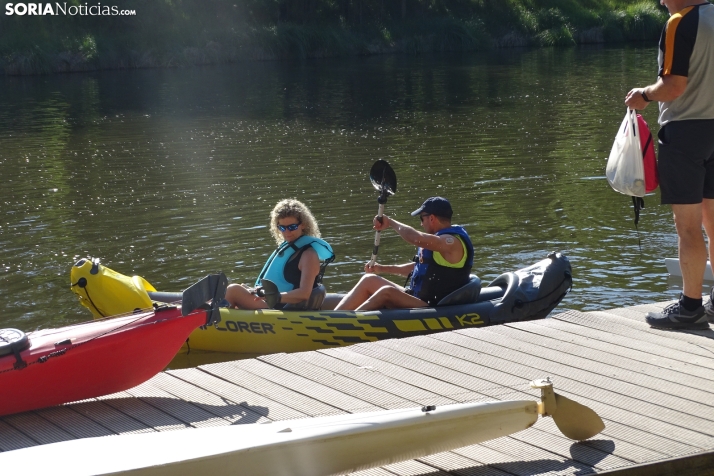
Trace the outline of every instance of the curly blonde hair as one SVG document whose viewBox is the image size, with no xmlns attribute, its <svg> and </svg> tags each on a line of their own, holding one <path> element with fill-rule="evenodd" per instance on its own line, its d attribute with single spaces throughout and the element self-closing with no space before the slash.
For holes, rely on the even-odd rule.
<svg viewBox="0 0 714 476">
<path fill-rule="evenodd" d="M 282 235 L 277 228 L 278 220 L 288 217 L 293 217 L 303 224 L 303 234 L 306 235 L 320 238 L 321 236 L 316 220 L 307 206 L 296 199 L 284 199 L 277 203 L 270 215 L 270 231 L 279 246 L 284 240 Z"/>
</svg>

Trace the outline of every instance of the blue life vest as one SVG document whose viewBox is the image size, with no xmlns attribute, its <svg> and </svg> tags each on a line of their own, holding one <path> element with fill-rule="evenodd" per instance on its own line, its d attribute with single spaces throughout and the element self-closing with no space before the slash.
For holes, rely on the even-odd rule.
<svg viewBox="0 0 714 476">
<path fill-rule="evenodd" d="M 271 254 L 255 282 L 255 286 L 260 286 L 263 278 L 269 279 L 276 284 L 280 292 L 286 292 L 299 287 L 299 270 L 297 273 L 297 280 L 294 272 L 287 275 L 288 268 L 297 268 L 299 257 L 291 261 L 290 258 L 296 253 L 302 253 L 306 248 L 311 246 L 316 252 L 321 261 L 331 262 L 335 256 L 331 247 L 327 242 L 318 238 L 311 236 L 304 235 L 293 242 L 289 242 L 285 241 Z M 319 274 L 315 284 L 317 285 L 322 275 Z M 324 273 L 324 266 L 320 271 Z"/>
<path fill-rule="evenodd" d="M 456 224 L 438 231 L 434 234 L 438 236 L 446 234 L 457 235 L 462 238 L 467 255 L 463 267 L 455 268 L 443 266 L 433 260 L 433 250 L 418 248 L 409 288 L 411 294 L 426 302 L 431 306 L 435 306 L 440 300 L 453 291 L 468 283 L 470 279 L 470 274 L 473 264 L 474 249 L 469 236 L 464 228 Z"/>
</svg>

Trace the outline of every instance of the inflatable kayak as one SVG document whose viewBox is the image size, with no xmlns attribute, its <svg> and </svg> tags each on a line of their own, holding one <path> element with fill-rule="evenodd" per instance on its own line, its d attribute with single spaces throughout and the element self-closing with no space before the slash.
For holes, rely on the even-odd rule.
<svg viewBox="0 0 714 476">
<path fill-rule="evenodd" d="M 542 392 L 541 401 L 522 400 L 456 404 L 292 420 L 176 431 L 80 439 L 16 450 L 0 454 L 0 467 L 21 469 L 28 474 L 43 474 L 75 476 L 104 475 L 166 476 L 208 474 L 215 476 L 241 475 L 262 476 L 323 476 L 343 474 L 421 457 L 497 438 L 527 429 L 535 423 L 539 416 L 552 416 L 556 424 L 567 437 L 578 440 L 590 438 L 604 429 L 604 424 L 597 414 L 587 407 L 554 393 L 549 381 L 541 380 L 530 383 Z"/>
<path fill-rule="evenodd" d="M 484 287 L 479 278 L 473 276 L 470 283 L 446 297 L 435 307 L 412 309 L 395 309 L 360 312 L 331 310 L 343 296 L 336 294 L 324 294 L 324 287 L 316 288 L 317 294 L 308 309 L 244 310 L 221 308 L 221 322 L 215 325 L 199 327 L 190 335 L 189 348 L 216 351 L 255 354 L 305 351 L 350 345 L 356 343 L 406 337 L 459 329 L 481 327 L 503 323 L 544 318 L 554 309 L 572 286 L 571 267 L 567 257 L 559 253 L 550 253 L 547 258 L 526 268 L 503 274 Z M 144 308 L 155 302 L 173 302 L 181 297 L 176 293 L 158 292 L 140 276 L 127 277 L 98 264 L 83 260 L 82 264 L 73 266 L 71 273 L 72 283 L 85 277 L 85 287 L 72 287 L 82 303 L 98 316 Z"/>
<path fill-rule="evenodd" d="M 200 326 L 214 323 L 221 317 L 217 307 L 202 306 L 205 301 L 223 299 L 227 282 L 226 276 L 210 276 L 184 291 L 182 308 L 166 305 L 144 312 L 88 322 L 56 329 L 40 330 L 26 334 L 16 329 L 0 329 L 0 386 L 2 393 L 0 400 L 0 416 L 119 392 L 140 384 L 162 371 L 181 348 L 190 333 Z"/>
</svg>

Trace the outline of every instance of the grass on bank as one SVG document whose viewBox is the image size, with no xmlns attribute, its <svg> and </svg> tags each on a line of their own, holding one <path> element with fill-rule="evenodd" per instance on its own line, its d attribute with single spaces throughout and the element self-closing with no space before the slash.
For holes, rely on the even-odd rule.
<svg viewBox="0 0 714 476">
<path fill-rule="evenodd" d="M 115 0 L 120 9 L 136 9 L 136 16 L 89 17 L 0 15 L 0 66 L 5 74 L 27 74 L 121 68 L 172 67 L 248 60 L 361 55 L 397 52 L 463 51 L 516 46 L 569 46 L 574 44 L 656 40 L 669 14 L 654 0 L 234 0 L 230 2 L 223 0 Z"/>
</svg>

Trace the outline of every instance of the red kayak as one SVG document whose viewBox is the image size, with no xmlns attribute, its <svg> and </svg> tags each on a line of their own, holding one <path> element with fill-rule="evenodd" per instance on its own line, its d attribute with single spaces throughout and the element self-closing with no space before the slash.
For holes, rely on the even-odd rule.
<svg viewBox="0 0 714 476">
<path fill-rule="evenodd" d="M 209 325 L 221 318 L 216 305 L 224 297 L 227 281 L 223 274 L 208 277 L 184 291 L 184 297 L 190 300 L 181 307 L 167 306 L 144 312 L 84 323 L 57 329 L 39 330 L 26 335 L 15 329 L 0 329 L 0 386 L 2 393 L 0 400 L 0 416 L 119 392 L 143 383 L 164 369 L 179 350 L 192 331 L 203 325 Z M 210 306 L 203 304 L 210 299 L 214 304 Z"/>
</svg>

